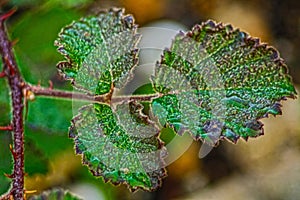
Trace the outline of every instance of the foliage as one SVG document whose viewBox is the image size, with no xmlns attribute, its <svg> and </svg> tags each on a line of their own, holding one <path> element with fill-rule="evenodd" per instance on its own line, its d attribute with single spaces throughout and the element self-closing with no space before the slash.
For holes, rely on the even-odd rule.
<svg viewBox="0 0 300 200">
<path fill-rule="evenodd" d="M 246 33 L 233 29 L 231 25 L 217 24 L 211 20 L 201 25 L 196 25 L 188 34 L 181 33 L 176 36 L 170 49 L 164 51 L 161 61 L 157 64 L 154 77 L 152 79 L 155 91 L 165 95 L 153 101 L 154 115 L 158 117 L 163 124 L 173 127 L 176 132 L 181 133 L 188 130 L 194 139 L 200 139 L 215 143 L 221 138 L 225 138 L 235 142 L 242 136 L 246 141 L 248 137 L 255 137 L 263 134 L 263 124 L 258 120 L 271 114 L 276 115 L 281 114 L 280 101 L 286 97 L 293 97 L 296 93 L 290 78 L 287 74 L 287 68 L 275 49 L 264 44 L 260 44 L 258 40 L 250 37 Z"/>
<path fill-rule="evenodd" d="M 83 154 L 83 163 L 87 165 L 95 176 L 100 176 L 114 184 L 126 183 L 132 191 L 138 188 L 153 190 L 157 188 L 165 174 L 163 158 L 167 155 L 159 136 L 162 127 L 170 127 L 180 135 L 188 131 L 193 138 L 214 145 L 221 139 L 226 139 L 235 142 L 242 136 L 246 141 L 248 137 L 256 137 L 263 134 L 263 125 L 259 120 L 271 114 L 276 115 L 281 114 L 280 101 L 288 97 L 294 98 L 296 93 L 290 77 L 287 73 L 287 69 L 277 50 L 252 38 L 245 33 L 229 25 L 217 24 L 211 20 L 196 26 L 190 31 L 186 33 L 180 33 L 176 36 L 170 49 L 165 50 L 160 61 L 156 64 L 155 73 L 151 78 L 152 86 L 155 96 L 146 99 L 138 95 L 123 100 L 114 96 L 114 91 L 123 87 L 130 80 L 132 71 L 137 64 L 138 51 L 136 46 L 139 38 L 132 15 L 124 15 L 123 10 L 112 9 L 97 16 L 92 16 L 81 19 L 64 28 L 55 43 L 59 51 L 68 60 L 58 63 L 58 70 L 64 78 L 70 80 L 75 88 L 89 95 L 99 95 L 104 97 L 104 101 L 88 104 L 79 109 L 79 114 L 74 117 L 69 132 L 69 136 L 74 139 L 77 154 Z M 143 106 L 144 101 L 151 101 L 147 113 Z"/>
</svg>

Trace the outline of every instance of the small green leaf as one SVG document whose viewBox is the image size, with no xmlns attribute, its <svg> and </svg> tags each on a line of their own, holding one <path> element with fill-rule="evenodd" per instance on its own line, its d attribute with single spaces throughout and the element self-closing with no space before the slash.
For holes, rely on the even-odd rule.
<svg viewBox="0 0 300 200">
<path fill-rule="evenodd" d="M 54 189 L 47 191 L 44 192 L 38 195 L 31 196 L 29 199 L 30 200 L 82 200 L 82 198 L 80 198 L 72 194 L 68 191 L 63 190 L 59 188 L 60 189 Z"/>
<path fill-rule="evenodd" d="M 246 141 L 248 137 L 255 137 L 263 134 L 263 124 L 258 120 L 265 117 L 269 114 L 276 115 L 281 114 L 280 101 L 288 97 L 295 98 L 296 92 L 290 77 L 287 73 L 287 68 L 279 54 L 274 48 L 261 43 L 256 39 L 252 38 L 245 33 L 233 28 L 229 25 L 217 24 L 211 21 L 196 26 L 189 33 L 179 33 L 175 38 L 170 49 L 164 51 L 161 61 L 156 66 L 152 81 L 155 91 L 164 94 L 152 102 L 152 111 L 162 125 L 172 127 L 177 133 L 181 134 L 185 131 L 189 131 L 194 139 L 201 139 L 214 145 L 220 138 L 227 138 L 235 143 L 242 136 Z"/>
<path fill-rule="evenodd" d="M 127 184 L 131 190 L 141 188 L 145 190 L 154 190 L 161 184 L 161 180 L 165 175 L 162 158 L 166 154 L 161 142 L 158 138 L 158 131 L 155 126 L 151 123 L 147 117 L 137 113 L 143 108 L 138 104 L 132 103 L 118 105 L 114 111 L 108 105 L 102 104 L 89 105 L 80 109 L 80 114 L 74 117 L 72 121 L 72 125 L 70 129 L 70 137 L 74 139 L 76 148 L 76 154 L 83 154 L 83 161 L 90 169 L 94 176 L 102 176 L 105 181 L 109 181 L 116 185 L 123 183 Z"/>
<path fill-rule="evenodd" d="M 107 12 L 102 12 L 96 17 L 92 16 L 81 19 L 64 28 L 59 35 L 59 38 L 55 41 L 55 45 L 58 46 L 58 51 L 66 57 L 67 61 L 61 62 L 57 66 L 59 71 L 66 79 L 70 79 L 76 88 L 80 89 L 92 94 L 104 94 L 109 92 L 113 87 L 122 88 L 131 77 L 131 71 L 137 63 L 137 50 L 136 46 L 140 36 L 136 32 L 137 27 L 134 23 L 133 17 L 129 15 L 124 15 L 123 9 L 112 9 Z"/>
</svg>

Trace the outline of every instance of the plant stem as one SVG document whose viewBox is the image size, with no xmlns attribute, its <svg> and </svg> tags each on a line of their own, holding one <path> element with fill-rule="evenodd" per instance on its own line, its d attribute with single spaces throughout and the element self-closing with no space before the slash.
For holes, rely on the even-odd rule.
<svg viewBox="0 0 300 200">
<path fill-rule="evenodd" d="M 0 52 L 2 57 L 3 65 L 3 71 L 8 79 L 9 87 L 10 87 L 12 103 L 12 121 L 13 143 L 13 151 L 14 164 L 12 176 L 12 188 L 9 192 L 9 197 L 10 195 L 15 199 L 21 200 L 24 199 L 24 142 L 23 117 L 23 98 L 22 87 L 23 79 L 22 79 L 16 63 L 14 55 L 12 51 L 12 47 L 11 43 L 8 38 L 4 22 L 7 18 L 13 14 L 15 10 L 12 10 L 7 13 L 0 16 Z"/>
<path fill-rule="evenodd" d="M 102 95 L 93 95 L 82 93 L 71 92 L 71 91 L 58 90 L 50 88 L 45 88 L 40 86 L 36 86 L 27 84 L 24 88 L 26 90 L 31 92 L 36 96 L 45 96 L 51 98 L 61 98 L 73 100 L 83 100 L 92 102 L 97 103 L 109 103 L 118 104 L 127 102 L 132 101 L 150 101 L 154 98 L 160 97 L 158 93 L 154 94 L 140 95 L 118 96 L 112 96 L 110 93 Z"/>
<path fill-rule="evenodd" d="M 136 95 L 122 96 L 118 96 L 112 97 L 111 102 L 114 103 L 118 104 L 123 103 L 129 102 L 132 101 L 141 101 L 143 102 L 152 101 L 152 100 L 161 96 L 159 93 L 155 93 L 155 94 Z"/>
<path fill-rule="evenodd" d="M 46 88 L 39 86 L 37 86 L 26 84 L 27 85 L 23 88 L 26 90 L 31 92 L 36 96 L 43 96 L 51 98 L 61 98 L 75 100 L 97 101 L 103 103 L 107 101 L 106 96 L 107 95 L 101 95 L 95 96 L 87 94 L 81 93 L 77 93 L 69 91 L 59 90 L 50 88 Z"/>
</svg>

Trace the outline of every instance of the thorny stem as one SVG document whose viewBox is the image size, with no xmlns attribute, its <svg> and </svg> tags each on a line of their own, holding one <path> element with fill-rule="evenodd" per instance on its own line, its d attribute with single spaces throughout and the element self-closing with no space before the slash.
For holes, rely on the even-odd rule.
<svg viewBox="0 0 300 200">
<path fill-rule="evenodd" d="M 12 105 L 12 121 L 13 143 L 13 147 L 12 151 L 14 160 L 13 174 L 11 175 L 12 179 L 12 188 L 7 195 L 2 198 L 5 199 L 11 197 L 20 200 L 24 199 L 24 142 L 23 117 L 23 100 L 22 85 L 23 81 L 16 63 L 14 55 L 12 51 L 12 45 L 8 38 L 8 37 L 4 23 L 5 20 L 15 12 L 15 10 L 11 10 L 8 13 L 0 15 L 0 52 L 2 57 L 3 67 L 3 71 L 8 80 L 9 85 L 11 93 Z"/>
</svg>

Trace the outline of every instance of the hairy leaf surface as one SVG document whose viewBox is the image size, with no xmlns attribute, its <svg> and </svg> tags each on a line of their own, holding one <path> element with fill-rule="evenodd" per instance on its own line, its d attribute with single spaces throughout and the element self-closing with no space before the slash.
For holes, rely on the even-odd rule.
<svg viewBox="0 0 300 200">
<path fill-rule="evenodd" d="M 279 54 L 274 48 L 261 43 L 256 39 L 252 38 L 245 33 L 237 29 L 233 29 L 231 25 L 217 24 L 211 21 L 194 26 L 191 32 L 179 33 L 175 38 L 170 49 L 164 51 L 161 61 L 157 63 L 152 81 L 155 91 L 165 95 L 154 100 L 152 104 L 152 111 L 162 125 L 171 127 L 180 134 L 188 130 L 195 139 L 201 139 L 214 145 L 220 138 L 226 138 L 234 142 L 240 137 L 246 138 L 259 136 L 263 134 L 263 124 L 258 120 L 271 114 L 276 115 L 281 114 L 281 108 L 280 101 L 288 97 L 294 98 L 296 93 L 290 77 L 287 73 L 287 68 Z"/>
<path fill-rule="evenodd" d="M 67 61 L 61 62 L 57 66 L 59 71 L 66 79 L 70 79 L 76 88 L 80 89 L 92 94 L 104 94 L 109 92 L 111 88 L 115 87 L 119 88 L 123 87 L 131 76 L 131 71 L 137 63 L 137 50 L 136 46 L 140 36 L 136 32 L 137 27 L 134 23 L 133 17 L 129 15 L 124 15 L 123 9 L 112 9 L 107 12 L 103 12 L 96 16 L 92 16 L 81 19 L 64 28 L 55 42 L 55 45 L 58 46 L 58 51 L 66 57 Z"/>
<path fill-rule="evenodd" d="M 152 190 L 160 186 L 161 180 L 165 175 L 162 158 L 166 154 L 162 146 L 162 142 L 157 138 L 158 130 L 145 119 L 135 114 L 140 111 L 136 106 L 126 104 L 118 105 L 114 112 L 108 105 L 102 104 L 87 105 L 80 110 L 80 114 L 72 120 L 72 126 L 70 129 L 70 137 L 75 139 L 76 151 L 77 154 L 83 154 L 83 161 L 90 169 L 95 176 L 102 176 L 106 181 L 110 181 L 114 184 L 126 183 L 132 191 L 138 188 L 148 190 Z"/>
</svg>

